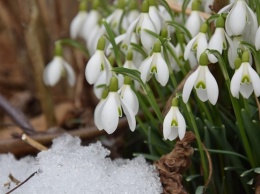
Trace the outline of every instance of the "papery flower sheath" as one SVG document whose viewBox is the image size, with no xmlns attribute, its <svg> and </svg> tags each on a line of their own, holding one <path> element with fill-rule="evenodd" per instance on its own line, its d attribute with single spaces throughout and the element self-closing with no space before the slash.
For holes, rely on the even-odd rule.
<svg viewBox="0 0 260 194">
<path fill-rule="evenodd" d="M 186 130 L 186 124 L 185 120 L 178 107 L 177 98 L 174 98 L 172 101 L 172 105 L 169 111 L 166 115 L 163 122 L 163 133 L 164 139 L 168 139 L 171 141 L 175 139 L 179 136 L 180 140 L 181 140 L 184 138 Z"/>
<path fill-rule="evenodd" d="M 134 132 L 136 125 L 135 115 L 132 109 L 129 105 L 125 100 L 125 99 L 121 98 L 118 92 L 118 83 L 117 78 L 113 77 L 112 77 L 110 82 L 110 86 L 109 92 L 106 98 L 96 107 L 95 114 L 94 113 L 95 118 L 94 120 L 96 125 L 99 130 L 103 129 L 109 134 L 113 133 L 116 129 L 118 125 L 119 121 L 119 117 L 122 117 L 124 112 L 126 116 L 129 126 L 130 130 Z"/>
<path fill-rule="evenodd" d="M 260 96 L 260 80 L 259 76 L 256 72 L 251 66 L 249 62 L 249 51 L 244 51 L 242 58 L 242 62 L 238 57 L 235 64 L 237 68 L 231 80 L 231 83 L 230 88 L 231 92 L 234 97 L 239 98 L 239 92 L 244 98 L 248 99 L 250 95 L 254 92 L 257 97 Z"/>
<path fill-rule="evenodd" d="M 154 45 L 153 51 L 152 55 L 147 58 L 144 60 L 139 68 L 139 70 L 141 74 L 141 78 L 144 83 L 145 83 L 153 76 L 151 75 L 155 75 L 156 80 L 163 86 L 164 86 L 167 84 L 169 77 L 169 69 L 165 61 L 162 56 L 161 51 L 161 45 L 159 41 L 157 41 Z"/>
<path fill-rule="evenodd" d="M 187 103 L 191 92 L 194 87 L 200 100 L 204 102 L 208 100 L 214 105 L 216 104 L 218 98 L 219 92 L 218 86 L 216 81 L 214 77 L 209 70 L 208 66 L 208 60 L 207 55 L 205 52 L 201 55 L 200 60 L 200 64 L 196 70 L 196 71 L 191 74 L 186 81 L 184 85 L 183 92 L 182 97 L 183 95 L 183 100 L 186 104 Z"/>
</svg>

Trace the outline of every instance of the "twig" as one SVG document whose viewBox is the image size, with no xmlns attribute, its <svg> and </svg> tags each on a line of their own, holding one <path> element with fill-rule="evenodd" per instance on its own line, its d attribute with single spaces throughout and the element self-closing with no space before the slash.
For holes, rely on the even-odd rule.
<svg viewBox="0 0 260 194">
<path fill-rule="evenodd" d="M 31 124 L 30 124 L 28 120 L 22 112 L 11 105 L 4 97 L 0 95 L 0 108 L 2 108 L 11 118 L 20 128 L 22 128 L 25 133 L 29 134 L 33 134 L 35 131 Z"/>
<path fill-rule="evenodd" d="M 48 148 L 36 141 L 31 138 L 25 134 L 22 134 L 22 135 L 21 139 L 33 147 L 41 151 L 45 150 L 49 149 Z"/>
<path fill-rule="evenodd" d="M 20 184 L 5 194 L 10 194 L 11 193 L 21 186 L 34 176 L 37 172 L 38 171 L 35 172 L 28 177 L 27 179 L 22 182 L 20 183 L 22 184 Z"/>
<path fill-rule="evenodd" d="M 182 12 L 182 6 L 176 3 L 175 3 L 171 0 L 166 0 L 172 10 L 176 12 Z M 208 19 L 210 16 L 211 15 L 204 12 L 200 12 L 200 14 L 204 19 Z M 188 16 L 189 15 L 191 14 L 192 10 L 188 8 L 185 10 L 185 12 Z"/>
<path fill-rule="evenodd" d="M 260 119 L 260 104 L 257 96 L 255 94 L 256 105 L 257 104 L 258 111 L 259 121 Z"/>
</svg>

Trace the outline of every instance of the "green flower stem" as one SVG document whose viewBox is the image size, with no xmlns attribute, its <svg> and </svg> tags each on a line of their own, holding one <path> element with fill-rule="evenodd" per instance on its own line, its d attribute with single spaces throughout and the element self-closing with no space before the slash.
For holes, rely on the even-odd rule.
<svg viewBox="0 0 260 194">
<path fill-rule="evenodd" d="M 60 44 L 61 46 L 63 45 L 67 45 L 75 48 L 78 49 L 83 52 L 86 57 L 89 58 L 89 54 L 88 51 L 84 45 L 77 41 L 72 39 L 66 38 L 68 39 L 60 39 L 55 42 L 55 44 Z"/>
<path fill-rule="evenodd" d="M 192 125 L 192 127 L 195 133 L 196 138 L 198 145 L 200 155 L 201 159 L 202 167 L 203 168 L 204 180 L 206 182 L 208 177 L 208 173 L 207 164 L 204 152 L 202 145 L 202 143 L 199 132 L 198 128 L 196 124 L 195 117 L 194 119 L 193 113 L 189 104 L 188 102 L 186 105 L 186 108 L 188 112 L 189 119 Z"/>
<path fill-rule="evenodd" d="M 256 51 L 255 58 L 255 62 L 256 64 L 255 63 L 257 73 L 260 74 L 260 51 Z"/>
<path fill-rule="evenodd" d="M 209 51 L 216 56 L 218 58 L 221 70 L 223 74 L 230 97 L 232 105 L 234 109 L 235 114 L 237 121 L 238 126 L 242 141 L 243 141 L 244 148 L 248 157 L 250 163 L 252 167 L 256 167 L 256 164 L 254 156 L 250 147 L 250 145 L 247 137 L 246 134 L 242 119 L 241 113 L 241 109 L 239 105 L 238 100 L 233 97 L 230 90 L 230 80 L 225 64 L 224 60 L 219 52 L 214 50 Z"/>
<path fill-rule="evenodd" d="M 202 102 L 196 95 L 196 100 L 198 104 L 198 106 L 199 106 L 201 111 L 204 112 L 208 120 L 212 123 L 214 123 L 213 119 L 210 112 L 209 112 L 208 108 L 204 102 Z"/>
</svg>

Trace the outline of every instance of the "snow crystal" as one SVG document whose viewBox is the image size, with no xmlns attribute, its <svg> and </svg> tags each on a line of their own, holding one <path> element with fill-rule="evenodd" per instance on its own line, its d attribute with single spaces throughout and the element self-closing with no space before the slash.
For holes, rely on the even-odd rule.
<svg viewBox="0 0 260 194">
<path fill-rule="evenodd" d="M 30 157 L 26 157 L 18 161 L 10 154 L 6 154 L 0 155 L 0 193 L 5 193 L 16 186 L 15 182 L 11 181 L 9 177 L 10 173 L 16 180 L 23 181 L 32 174 L 37 171 L 35 175 L 23 185 L 13 192 L 13 194 L 44 194 L 48 193 L 63 194 L 109 194 L 140 194 L 157 194 L 162 193 L 161 184 L 155 166 L 147 164 L 144 158 L 140 156 L 132 160 L 127 160 L 119 159 L 112 161 L 108 156 L 111 152 L 102 146 L 100 142 L 87 146 L 81 146 L 81 139 L 68 135 L 64 135 L 53 141 L 53 145 L 49 150 L 40 152 L 36 158 Z"/>
</svg>

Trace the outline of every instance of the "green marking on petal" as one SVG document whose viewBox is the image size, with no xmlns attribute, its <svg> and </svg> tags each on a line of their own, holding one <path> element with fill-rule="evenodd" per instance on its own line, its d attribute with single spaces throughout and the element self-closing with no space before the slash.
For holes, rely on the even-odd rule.
<svg viewBox="0 0 260 194">
<path fill-rule="evenodd" d="M 156 65 L 153 65 L 151 69 L 151 73 L 157 73 L 157 69 Z"/>
<path fill-rule="evenodd" d="M 203 88 L 201 89 L 206 89 L 206 84 L 202 81 L 201 81 L 197 83 L 195 87 L 196 89 Z"/>
<path fill-rule="evenodd" d="M 177 127 L 178 125 L 178 123 L 174 118 L 171 123 L 171 127 Z"/>
<path fill-rule="evenodd" d="M 102 63 L 101 62 L 100 71 L 103 71 L 104 69 L 104 64 Z"/>
<path fill-rule="evenodd" d="M 250 79 L 248 75 L 247 75 L 243 76 L 243 77 L 241 81 L 241 83 L 248 84 L 252 83 L 251 82 Z"/>
<path fill-rule="evenodd" d="M 119 118 L 120 117 L 122 117 L 122 111 L 121 107 L 118 107 Z"/>
</svg>

